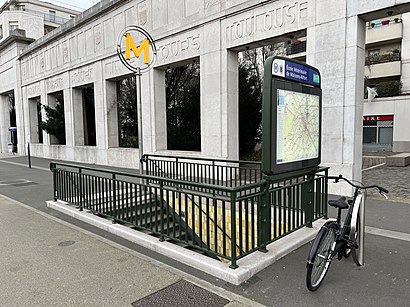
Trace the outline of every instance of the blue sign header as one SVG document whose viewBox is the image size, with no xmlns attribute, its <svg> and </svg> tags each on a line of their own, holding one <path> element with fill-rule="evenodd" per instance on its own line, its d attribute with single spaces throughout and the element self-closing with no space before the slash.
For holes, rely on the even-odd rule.
<svg viewBox="0 0 410 307">
<path fill-rule="evenodd" d="M 308 84 L 320 87 L 320 74 L 318 70 L 310 66 L 301 63 L 286 59 L 278 58 L 274 58 L 272 65 L 272 75 L 284 78 L 290 80 Z"/>
</svg>

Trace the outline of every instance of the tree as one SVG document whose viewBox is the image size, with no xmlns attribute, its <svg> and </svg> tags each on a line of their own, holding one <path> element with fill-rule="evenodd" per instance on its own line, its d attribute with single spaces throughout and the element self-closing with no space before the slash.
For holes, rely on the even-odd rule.
<svg viewBox="0 0 410 307">
<path fill-rule="evenodd" d="M 64 104 L 62 98 L 62 94 L 58 93 L 55 95 L 56 99 L 56 104 L 55 109 L 49 106 L 42 105 L 46 113 L 47 121 L 41 121 L 40 125 L 40 129 L 46 131 L 47 133 L 56 137 L 60 145 L 66 145 L 65 132 Z"/>
</svg>

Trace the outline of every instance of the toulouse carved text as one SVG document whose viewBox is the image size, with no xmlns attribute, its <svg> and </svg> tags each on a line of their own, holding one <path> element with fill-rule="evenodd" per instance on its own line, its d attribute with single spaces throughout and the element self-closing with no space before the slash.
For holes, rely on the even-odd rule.
<svg viewBox="0 0 410 307">
<path fill-rule="evenodd" d="M 263 12 L 242 19 L 234 22 L 226 27 L 227 39 L 232 40 L 239 39 L 250 36 L 257 32 L 262 32 L 269 31 L 276 28 L 281 28 L 286 23 L 292 24 L 296 22 L 299 23 L 301 18 L 308 9 L 308 1 L 304 1 L 302 2 L 295 2 L 289 5 L 288 4 Z"/>
</svg>

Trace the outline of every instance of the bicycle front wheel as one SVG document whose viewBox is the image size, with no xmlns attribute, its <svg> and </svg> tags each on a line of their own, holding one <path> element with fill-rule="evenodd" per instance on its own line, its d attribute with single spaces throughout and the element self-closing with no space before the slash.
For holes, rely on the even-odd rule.
<svg viewBox="0 0 410 307">
<path fill-rule="evenodd" d="M 335 247 L 336 243 L 336 237 L 335 228 L 323 226 L 317 236 L 313 244 L 311 250 L 307 267 L 307 271 L 306 282 L 307 287 L 310 291 L 314 291 L 319 288 L 327 273 L 331 263 L 332 259 L 332 253 Z"/>
<path fill-rule="evenodd" d="M 364 264 L 361 262 L 360 253 L 361 231 L 360 214 L 357 214 L 357 217 L 355 230 L 353 234 L 351 234 L 351 239 L 353 242 L 351 249 L 352 256 L 354 261 L 357 266 L 361 266 Z"/>
</svg>

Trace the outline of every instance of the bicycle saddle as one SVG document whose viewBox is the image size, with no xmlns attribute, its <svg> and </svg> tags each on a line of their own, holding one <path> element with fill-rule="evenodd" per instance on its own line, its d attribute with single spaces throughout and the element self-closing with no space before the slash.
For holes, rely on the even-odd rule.
<svg viewBox="0 0 410 307">
<path fill-rule="evenodd" d="M 346 202 L 346 197 L 343 196 L 337 200 L 329 200 L 329 205 L 333 207 L 343 209 L 347 209 L 349 207 L 347 203 Z"/>
</svg>

